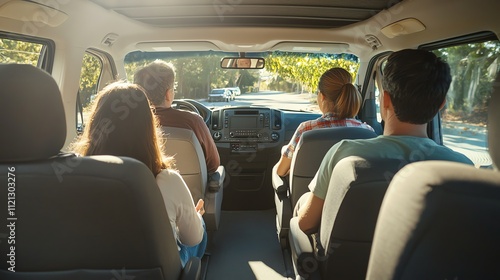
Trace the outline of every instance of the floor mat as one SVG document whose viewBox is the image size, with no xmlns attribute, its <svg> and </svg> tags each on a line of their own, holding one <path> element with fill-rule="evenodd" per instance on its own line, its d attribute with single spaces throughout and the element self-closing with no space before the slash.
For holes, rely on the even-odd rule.
<svg viewBox="0 0 500 280">
<path fill-rule="evenodd" d="M 275 218 L 275 210 L 266 210 L 264 211 L 223 211 L 221 217 L 219 229 L 215 234 L 213 238 L 214 243 L 210 253 L 207 272 L 206 276 L 206 280 L 235 279 L 264 279 L 268 280 L 279 279 L 288 279 L 282 253 L 276 233 Z"/>
</svg>

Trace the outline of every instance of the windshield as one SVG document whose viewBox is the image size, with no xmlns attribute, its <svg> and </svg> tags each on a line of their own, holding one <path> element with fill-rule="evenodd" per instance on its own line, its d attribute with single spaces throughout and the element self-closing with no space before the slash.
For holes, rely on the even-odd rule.
<svg viewBox="0 0 500 280">
<path fill-rule="evenodd" d="M 229 53 L 209 51 L 205 52 L 145 52 L 137 51 L 128 54 L 125 58 L 125 66 L 128 80 L 133 82 L 133 75 L 136 70 L 157 59 L 171 63 L 175 68 L 176 73 L 175 94 L 176 99 L 188 98 L 198 100 L 208 107 L 213 108 L 224 106 L 263 106 L 285 110 L 295 110 L 320 112 L 316 103 L 317 85 L 320 76 L 327 70 L 334 67 L 341 67 L 350 72 L 354 81 L 359 66 L 357 56 L 350 54 L 329 54 L 276 52 L 251 54 L 247 52 L 246 57 L 262 57 L 266 60 L 264 69 L 222 69 L 220 65 L 222 58 L 236 55 L 233 53 Z M 213 89 L 225 89 L 230 89 L 233 95 L 231 99 L 221 100 L 210 100 L 209 95 Z"/>
</svg>

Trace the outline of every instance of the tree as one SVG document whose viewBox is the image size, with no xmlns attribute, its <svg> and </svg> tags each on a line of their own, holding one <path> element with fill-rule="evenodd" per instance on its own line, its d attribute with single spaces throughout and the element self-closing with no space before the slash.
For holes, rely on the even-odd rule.
<svg viewBox="0 0 500 280">
<path fill-rule="evenodd" d="M 472 113 L 476 111 L 483 112 L 482 122 L 486 121 L 485 113 L 491 94 L 492 89 L 491 85 L 498 71 L 500 50 L 500 43 L 497 41 L 490 41 L 486 42 L 460 45 L 435 50 L 436 55 L 442 57 L 450 66 L 452 81 L 448 94 L 446 111 L 450 114 L 459 116 L 466 119 L 472 116 Z"/>
<path fill-rule="evenodd" d="M 43 45 L 41 44 L 23 41 L 20 41 L 8 39 L 0 39 L 0 63 L 13 63 L 30 64 L 34 66 L 37 66 L 40 55 Z"/>
<path fill-rule="evenodd" d="M 297 84 L 296 88 L 300 88 L 301 93 L 304 87 L 309 91 L 315 91 L 320 77 L 327 70 L 334 67 L 340 67 L 345 69 L 350 72 L 354 79 L 359 66 L 356 56 L 343 54 L 339 55 L 327 54 L 309 54 L 280 52 L 271 53 L 266 60 L 266 69 L 270 72 L 278 75 L 289 82 Z"/>
<path fill-rule="evenodd" d="M 98 80 L 102 70 L 102 63 L 100 59 L 94 55 L 86 52 L 84 55 L 82 64 L 80 80 L 80 99 L 84 108 L 88 108 L 92 101 L 92 96 L 97 94 Z"/>
</svg>

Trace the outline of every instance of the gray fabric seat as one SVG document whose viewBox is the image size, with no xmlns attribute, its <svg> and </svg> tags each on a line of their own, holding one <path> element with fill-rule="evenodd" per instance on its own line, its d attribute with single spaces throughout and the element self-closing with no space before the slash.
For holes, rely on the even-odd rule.
<svg viewBox="0 0 500 280">
<path fill-rule="evenodd" d="M 193 258 L 183 271 L 177 247 L 160 191 L 150 170 L 142 163 L 134 159 L 124 157 L 104 156 L 79 157 L 69 154 L 58 154 L 66 139 L 66 123 L 61 95 L 57 85 L 50 75 L 30 65 L 0 65 L 0 112 L 2 137 L 0 137 L 0 181 L 16 183 L 9 188 L 5 187 L 0 188 L 1 206 L 0 218 L 13 224 L 12 228 L 0 227 L 0 237 L 10 237 L 16 243 L 0 242 L 0 279 L 130 279 L 200 279 L 200 259 Z M 7 256 L 7 252 L 12 252 L 14 256 Z"/>
<path fill-rule="evenodd" d="M 366 274 L 370 250 L 378 214 L 385 192 L 393 175 L 406 163 L 400 160 L 386 159 L 368 159 L 352 156 L 343 159 L 337 163 L 333 171 L 323 209 L 319 233 L 313 236 L 313 245 L 309 240 L 308 236 L 298 228 L 298 218 L 294 217 L 291 221 L 290 241 L 293 254 L 293 260 L 298 274 L 306 278 L 314 276 L 323 279 L 363 279 Z"/>
<path fill-rule="evenodd" d="M 203 199 L 205 204 L 204 206 L 205 210 L 204 219 L 206 224 L 207 230 L 212 231 L 217 230 L 219 225 L 223 195 L 223 183 L 225 176 L 225 168 L 221 165 L 213 174 L 208 174 L 204 154 L 200 144 L 194 132 L 188 129 L 169 127 L 164 127 L 161 128 L 166 138 L 166 143 L 164 146 L 164 152 L 168 155 L 174 156 L 176 167 L 190 190 L 195 204 L 199 199 Z"/>
<path fill-rule="evenodd" d="M 280 239 L 286 239 L 289 228 L 289 222 L 292 217 L 293 210 L 297 202 L 302 195 L 309 191 L 308 186 L 315 175 L 319 167 L 324 156 L 333 145 L 344 139 L 361 139 L 372 138 L 377 136 L 374 132 L 367 129 L 356 127 L 333 127 L 313 130 L 304 132 L 301 137 L 298 143 L 292 159 L 288 183 L 278 176 L 276 172 L 277 165 L 274 167 L 272 180 L 275 191 L 275 203 L 277 211 L 277 224 L 278 234 Z"/>
<path fill-rule="evenodd" d="M 367 279 L 500 279 L 500 271 L 498 267 L 500 260 L 500 173 L 497 169 L 493 170 L 479 169 L 463 164 L 437 161 L 410 164 L 396 174 L 387 191 L 378 220 L 368 268 Z M 500 167 L 500 146 L 498 140 L 500 136 L 500 80 L 498 76 L 493 94 L 489 104 L 488 127 L 488 139 L 490 155 L 495 165 Z"/>
</svg>

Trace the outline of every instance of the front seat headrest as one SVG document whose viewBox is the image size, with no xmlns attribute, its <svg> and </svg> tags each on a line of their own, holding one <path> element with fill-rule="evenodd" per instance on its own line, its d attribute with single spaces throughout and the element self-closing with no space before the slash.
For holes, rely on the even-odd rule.
<svg viewBox="0 0 500 280">
<path fill-rule="evenodd" d="M 493 162 L 496 167 L 500 169 L 500 143 L 499 139 L 500 135 L 500 72 L 493 84 L 493 89 L 491 97 L 489 104 L 488 119 L 488 142 L 489 152 Z"/>
<path fill-rule="evenodd" d="M 31 65 L 23 64 L 0 64 L 0 130 L 3 134 L 0 138 L 0 162 L 18 162 L 45 159 L 58 154 L 64 144 L 66 136 L 66 125 L 64 109 L 59 89 L 53 77 L 42 70 Z"/>
</svg>

